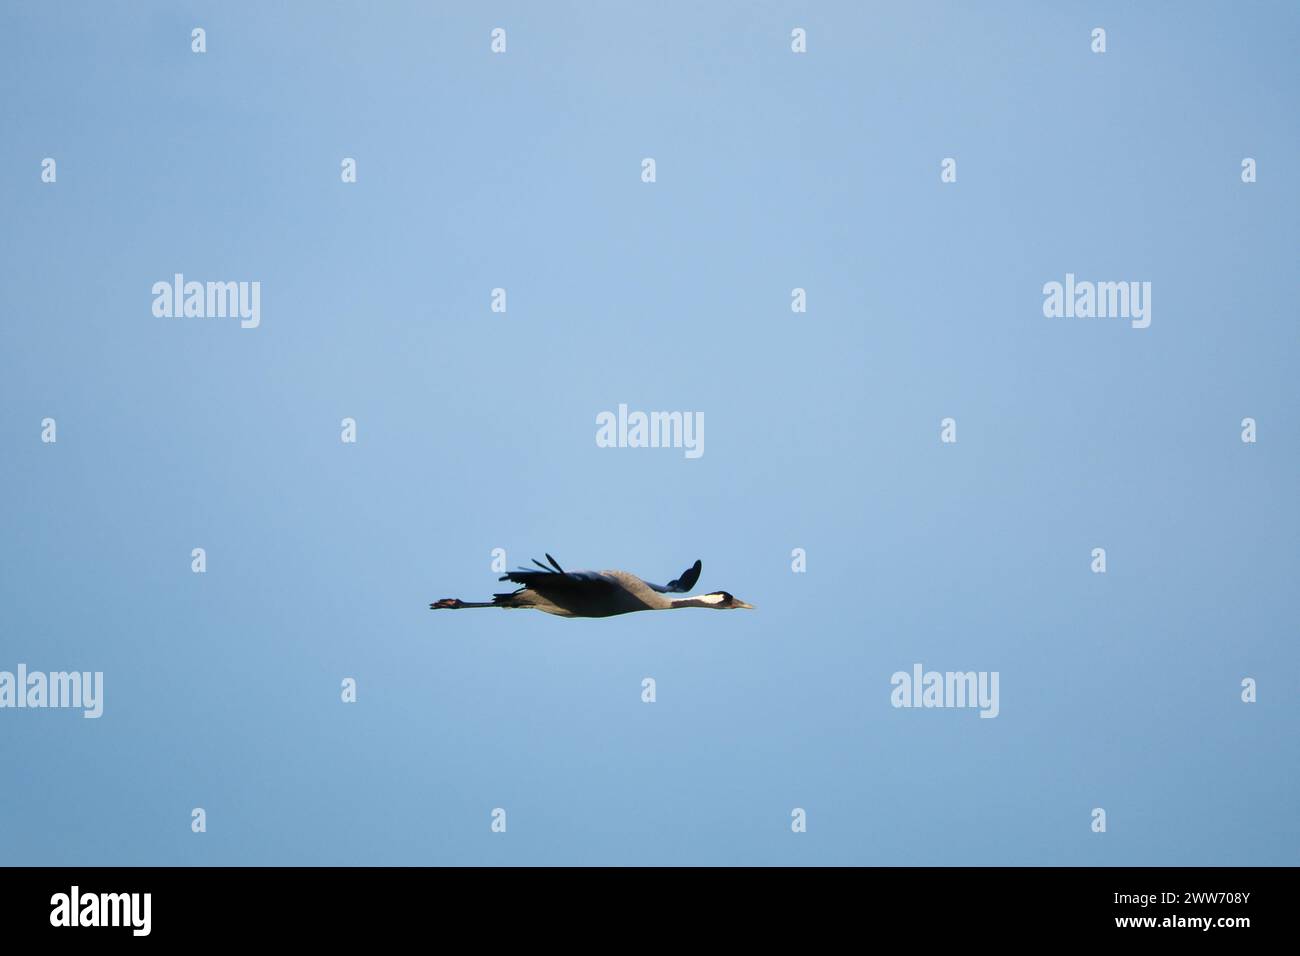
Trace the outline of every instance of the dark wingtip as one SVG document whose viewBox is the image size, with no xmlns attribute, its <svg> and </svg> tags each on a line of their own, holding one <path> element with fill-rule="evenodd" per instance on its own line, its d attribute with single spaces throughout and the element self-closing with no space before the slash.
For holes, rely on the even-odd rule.
<svg viewBox="0 0 1300 956">
<path fill-rule="evenodd" d="M 548 553 L 546 553 L 545 556 L 558 572 L 563 574 L 564 573 L 563 569 L 553 557 Z"/>
<path fill-rule="evenodd" d="M 693 565 L 682 573 L 680 577 L 672 581 L 667 585 L 666 590 L 674 592 L 688 592 L 694 587 L 700 575 L 702 568 L 702 562 L 698 559 Z"/>
</svg>

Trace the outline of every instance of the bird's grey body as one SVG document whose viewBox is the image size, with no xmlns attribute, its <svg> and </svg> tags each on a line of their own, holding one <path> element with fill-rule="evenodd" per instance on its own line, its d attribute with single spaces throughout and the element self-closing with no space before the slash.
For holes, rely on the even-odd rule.
<svg viewBox="0 0 1300 956">
<path fill-rule="evenodd" d="M 509 595 L 510 601 L 503 606 L 518 607 L 530 607 L 564 617 L 603 617 L 636 611 L 667 609 L 672 602 L 662 594 L 652 589 L 641 579 L 624 571 L 609 570 L 597 572 L 581 572 L 583 586 L 558 590 L 554 587 L 526 587 Z"/>
<path fill-rule="evenodd" d="M 552 568 L 535 561 L 541 570 L 522 569 L 502 576 L 500 580 L 507 580 L 523 585 L 514 592 L 494 594 L 492 602 L 464 602 L 457 599 L 443 599 L 430 605 L 434 609 L 454 609 L 478 607 L 531 608 L 562 617 L 605 617 L 638 611 L 694 607 L 724 609 L 753 607 L 725 592 L 714 592 L 692 598 L 671 598 L 666 595 L 689 591 L 698 579 L 702 566 L 700 560 L 668 585 L 655 585 L 627 572 L 619 570 L 591 571 L 565 571 L 548 553 Z"/>
</svg>

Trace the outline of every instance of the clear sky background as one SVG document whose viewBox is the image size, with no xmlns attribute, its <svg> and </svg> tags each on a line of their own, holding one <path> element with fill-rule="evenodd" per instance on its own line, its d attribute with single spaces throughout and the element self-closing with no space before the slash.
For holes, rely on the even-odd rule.
<svg viewBox="0 0 1300 956">
<path fill-rule="evenodd" d="M 224 4 L 5 3 L 0 35 L 0 668 L 104 671 L 106 712 L 0 710 L 0 862 L 22 864 L 1297 864 L 1300 860 L 1297 608 L 1297 59 L 1300 13 L 1294 3 Z M 434 598 L 482 599 L 497 589 L 490 550 L 501 547 L 515 566 L 548 550 L 569 568 L 623 568 L 663 582 L 702 557 L 701 590 L 727 589 L 757 611 L 685 611 L 576 622 L 529 612 L 429 612 Z M 920 662 L 928 669 L 1001 672 L 1001 714 L 891 708 L 889 675 Z M 262 324 L 153 317 L 151 285 L 173 276 L 262 282 Z M 595 415 L 618 407 L 704 412 L 706 453 L 595 447 Z M 1042 284 L 1080 279 L 1152 281 L 1152 324 L 1044 318 Z M 790 53 L 792 27 L 808 29 L 808 54 Z M 488 52 L 495 26 L 509 31 L 506 55 Z M 1108 573 L 1090 573 L 1092 548 L 1107 548 Z M 1242 157 L 1258 160 L 1258 183 L 1240 182 Z M 958 160 L 958 183 L 940 183 L 942 158 Z M 58 419 L 57 445 L 39 441 L 44 417 Z M 342 158 L 357 158 L 358 183 L 340 182 Z M 488 310 L 496 286 L 509 290 L 506 315 Z M 792 288 L 807 288 L 808 313 L 790 312 Z M 952 416 L 959 442 L 940 444 L 940 419 Z M 1108 811 L 1108 833 L 1090 832 L 1092 807 Z M 207 549 L 207 574 L 190 573 L 192 548 Z M 342 678 L 358 680 L 358 703 L 340 702 Z M 507 809 L 508 832 L 489 832 L 492 808 Z M 57 159 L 58 183 L 40 182 L 42 158 Z M 194 26 L 207 29 L 207 54 L 189 51 Z M 1258 680 L 1258 703 L 1240 701 L 1242 678 Z M 1108 53 L 1090 52 L 1094 26 L 1107 29 Z M 1239 440 L 1245 416 L 1258 420 L 1258 443 Z M 807 573 L 791 573 L 791 549 L 807 549 Z M 346 416 L 358 420 L 358 443 L 339 441 Z M 807 810 L 808 833 L 791 833 L 793 807 Z M 656 158 L 658 182 L 641 183 L 642 158 Z M 190 832 L 193 807 L 207 810 L 207 833 Z M 641 702 L 642 678 L 656 678 L 658 702 Z"/>
</svg>

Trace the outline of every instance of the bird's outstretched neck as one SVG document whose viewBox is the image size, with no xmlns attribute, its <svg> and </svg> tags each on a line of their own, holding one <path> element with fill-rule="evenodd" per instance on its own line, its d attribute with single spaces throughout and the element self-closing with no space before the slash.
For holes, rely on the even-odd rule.
<svg viewBox="0 0 1300 956">
<path fill-rule="evenodd" d="M 432 609 L 451 609 L 474 608 L 484 608 L 496 606 L 495 602 L 465 602 L 459 599 L 451 598 L 446 598 L 432 603 L 428 606 Z"/>
</svg>

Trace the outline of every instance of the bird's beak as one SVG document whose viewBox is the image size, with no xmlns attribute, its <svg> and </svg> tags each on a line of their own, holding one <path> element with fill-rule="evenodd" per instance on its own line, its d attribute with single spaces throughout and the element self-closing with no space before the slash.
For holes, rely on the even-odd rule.
<svg viewBox="0 0 1300 956">
<path fill-rule="evenodd" d="M 755 609 L 754 606 L 738 599 L 736 599 L 735 604 L 735 608 L 750 609 Z"/>
</svg>

